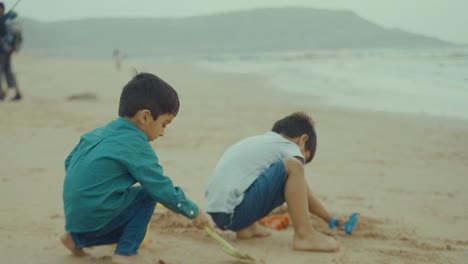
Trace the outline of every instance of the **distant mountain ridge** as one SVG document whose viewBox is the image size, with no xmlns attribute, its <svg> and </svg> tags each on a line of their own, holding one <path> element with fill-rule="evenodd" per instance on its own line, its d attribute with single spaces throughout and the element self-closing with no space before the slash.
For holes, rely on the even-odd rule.
<svg viewBox="0 0 468 264">
<path fill-rule="evenodd" d="M 263 8 L 254 10 L 236 11 L 219 14 L 179 18 L 144 18 L 126 19 L 108 18 L 53 22 L 40 22 L 27 19 L 22 20 L 25 41 L 24 50 L 33 54 L 62 56 L 109 57 L 115 47 L 132 57 L 153 56 L 202 56 L 231 53 L 281 52 L 323 49 L 410 48 L 447 47 L 454 44 L 435 38 L 411 33 L 396 29 L 386 29 L 362 18 L 353 12 L 342 10 L 325 10 L 309 8 Z"/>
</svg>

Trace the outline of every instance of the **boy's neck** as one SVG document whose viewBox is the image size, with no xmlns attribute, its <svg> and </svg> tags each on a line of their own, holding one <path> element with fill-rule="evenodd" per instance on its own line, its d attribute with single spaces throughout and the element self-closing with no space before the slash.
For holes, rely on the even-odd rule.
<svg viewBox="0 0 468 264">
<path fill-rule="evenodd" d="M 297 146 L 301 146 L 299 144 L 300 137 L 292 138 L 285 135 L 281 133 L 278 135 L 280 135 L 287 140 L 297 145 Z"/>
</svg>

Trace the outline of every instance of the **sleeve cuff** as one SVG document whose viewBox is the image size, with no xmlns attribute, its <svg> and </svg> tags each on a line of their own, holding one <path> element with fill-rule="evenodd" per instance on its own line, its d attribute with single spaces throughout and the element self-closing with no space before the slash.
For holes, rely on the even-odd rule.
<svg viewBox="0 0 468 264">
<path fill-rule="evenodd" d="M 177 209 L 174 210 L 174 211 L 187 217 L 187 218 L 194 219 L 198 213 L 199 211 L 199 207 L 194 203 L 189 200 L 185 200 L 187 201 L 177 203 Z"/>
</svg>

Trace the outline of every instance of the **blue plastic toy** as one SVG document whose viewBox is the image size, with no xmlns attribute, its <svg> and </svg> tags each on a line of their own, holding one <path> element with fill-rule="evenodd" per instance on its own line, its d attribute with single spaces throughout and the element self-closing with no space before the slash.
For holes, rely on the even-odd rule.
<svg viewBox="0 0 468 264">
<path fill-rule="evenodd" d="M 358 219 L 358 213 L 353 213 L 349 218 L 349 220 L 345 223 L 343 225 L 346 234 L 351 234 L 355 227 L 357 223 Z M 332 229 L 338 226 L 338 219 L 334 217 L 329 222 L 329 227 Z"/>
</svg>

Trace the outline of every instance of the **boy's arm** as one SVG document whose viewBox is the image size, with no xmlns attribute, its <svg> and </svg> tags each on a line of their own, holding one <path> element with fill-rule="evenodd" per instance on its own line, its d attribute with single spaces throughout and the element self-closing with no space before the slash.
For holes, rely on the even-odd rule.
<svg viewBox="0 0 468 264">
<path fill-rule="evenodd" d="M 308 200 L 309 212 L 321 218 L 328 223 L 332 217 L 325 208 L 315 196 L 311 192 L 309 187 L 307 187 L 308 195 Z M 304 164 L 305 160 L 305 159 L 296 144 L 285 144 L 281 150 L 284 154 L 286 156 L 290 156 L 294 157 L 302 163 L 300 164 Z"/>
<path fill-rule="evenodd" d="M 316 197 L 314 196 L 310 190 L 310 188 L 308 188 L 308 196 L 309 212 L 323 219 L 324 221 L 328 223 L 331 219 L 332 217 L 329 213 Z"/>
<path fill-rule="evenodd" d="M 175 212 L 183 215 L 193 220 L 197 215 L 199 211 L 199 207 L 185 195 L 184 191 L 181 188 L 174 186 L 172 180 L 163 174 L 163 169 L 159 162 L 157 157 L 153 150 L 149 146 L 149 149 L 140 151 L 139 153 L 135 153 L 128 158 L 128 165 L 130 172 L 133 176 L 141 185 L 146 190 L 147 190 L 154 199 L 166 207 Z"/>
</svg>

